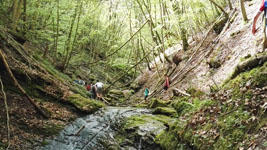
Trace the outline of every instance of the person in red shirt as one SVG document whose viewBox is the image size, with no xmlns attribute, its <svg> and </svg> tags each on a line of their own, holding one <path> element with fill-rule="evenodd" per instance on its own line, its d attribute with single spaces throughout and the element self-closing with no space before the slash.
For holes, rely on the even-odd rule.
<svg viewBox="0 0 267 150">
<path fill-rule="evenodd" d="M 90 91 L 91 89 L 91 85 L 89 83 L 86 87 L 87 91 Z"/>
<path fill-rule="evenodd" d="M 170 86 L 169 78 L 166 74 L 165 76 L 165 80 L 164 89 L 167 90 Z"/>
<path fill-rule="evenodd" d="M 254 18 L 253 23 L 252 29 L 252 33 L 254 36 L 257 31 L 256 28 L 256 24 L 259 17 L 264 10 L 265 8 L 265 0 L 262 0 L 259 11 L 257 13 Z"/>
</svg>

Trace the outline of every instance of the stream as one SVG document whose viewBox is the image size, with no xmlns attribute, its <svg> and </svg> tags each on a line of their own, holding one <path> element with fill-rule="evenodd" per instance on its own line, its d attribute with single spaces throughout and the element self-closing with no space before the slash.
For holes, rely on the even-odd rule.
<svg viewBox="0 0 267 150">
<path fill-rule="evenodd" d="M 108 150 L 106 149 L 114 150 L 112 149 L 121 150 L 147 150 L 151 149 L 160 150 L 162 149 L 158 145 L 154 143 L 154 137 L 166 128 L 163 123 L 158 122 L 160 121 L 153 120 L 142 125 L 129 129 L 127 133 L 121 131 L 124 120 L 132 116 L 151 115 L 151 110 L 142 108 L 122 107 L 107 107 L 101 109 L 93 114 L 77 119 L 66 127 L 58 136 L 53 139 L 48 141 L 48 145 L 47 145 L 41 149 L 46 150 Z M 117 139 L 118 135 L 123 138 Z"/>
</svg>

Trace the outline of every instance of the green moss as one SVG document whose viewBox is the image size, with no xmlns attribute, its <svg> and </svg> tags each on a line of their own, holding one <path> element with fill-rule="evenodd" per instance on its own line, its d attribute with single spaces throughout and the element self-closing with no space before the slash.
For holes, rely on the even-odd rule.
<svg viewBox="0 0 267 150">
<path fill-rule="evenodd" d="M 121 90 L 113 89 L 111 90 L 110 90 L 108 94 L 121 95 L 123 95 L 123 92 Z"/>
<path fill-rule="evenodd" d="M 86 98 L 85 98 L 78 94 L 74 94 L 68 97 L 68 101 L 74 105 L 74 106 L 80 110 L 85 112 L 92 113 L 96 111 L 100 108 L 105 106 L 102 102 Z"/>
<path fill-rule="evenodd" d="M 175 109 L 174 108 L 166 107 L 158 107 L 153 110 L 153 114 L 160 114 L 170 116 L 175 115 L 177 113 Z"/>
<path fill-rule="evenodd" d="M 243 93 L 239 90 L 243 87 L 247 86 L 250 88 L 259 88 L 263 87 L 267 85 L 267 64 L 266 62 L 263 66 L 255 68 L 249 71 L 245 72 L 242 73 L 233 79 L 231 80 L 226 81 L 223 86 L 223 89 L 226 90 L 230 89 L 234 92 L 232 92 L 234 100 L 235 99 L 240 98 L 243 96 L 250 98 L 254 94 L 249 90 L 245 91 L 245 93 Z"/>
<path fill-rule="evenodd" d="M 147 108 L 148 107 L 147 104 L 138 104 L 136 105 L 135 106 L 135 107 L 142 108 Z"/>
<path fill-rule="evenodd" d="M 150 104 L 149 103 L 149 108 L 164 107 L 168 107 L 166 106 L 172 102 L 170 101 L 164 101 L 154 98 L 152 98 Z"/>
<path fill-rule="evenodd" d="M 189 112 L 197 111 L 198 110 L 205 106 L 212 106 L 215 102 L 211 100 L 201 100 L 198 98 L 191 99 L 190 101 L 193 101 L 191 102 L 190 103 L 188 98 L 182 98 L 180 99 L 175 100 L 172 102 L 172 106 L 176 111 L 179 115 L 183 115 Z"/>
<path fill-rule="evenodd" d="M 45 132 L 43 134 L 47 136 L 50 136 L 58 134 L 58 133 L 64 129 L 64 126 L 63 125 L 49 124 L 51 125 L 47 125 L 45 126 L 43 131 L 41 132 Z"/>
<path fill-rule="evenodd" d="M 187 89 L 186 92 L 192 96 L 195 97 L 200 97 L 206 94 L 202 91 L 194 88 L 195 87 L 191 87 Z"/>
<path fill-rule="evenodd" d="M 134 116 L 133 116 L 127 119 L 127 120 L 124 126 L 125 129 L 129 129 L 141 126 L 142 125 L 149 123 L 157 123 L 154 121 L 158 121 L 164 124 L 171 124 L 173 121 L 174 120 L 169 117 L 162 115 L 136 115 Z"/>
<path fill-rule="evenodd" d="M 66 74 L 62 73 L 55 69 L 53 65 L 49 62 L 46 60 L 42 58 L 38 55 L 35 55 L 34 57 L 43 68 L 50 73 L 55 77 L 58 79 L 63 82 L 67 81 L 71 81 L 71 80 Z"/>
</svg>

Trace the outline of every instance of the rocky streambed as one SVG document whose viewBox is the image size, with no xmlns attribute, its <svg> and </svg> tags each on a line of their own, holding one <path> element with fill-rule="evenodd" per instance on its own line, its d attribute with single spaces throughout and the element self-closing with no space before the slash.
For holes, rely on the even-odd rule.
<svg viewBox="0 0 267 150">
<path fill-rule="evenodd" d="M 67 126 L 65 128 L 57 137 L 53 139 L 48 141 L 48 145 L 47 145 L 41 149 L 48 150 L 109 150 L 107 149 L 114 150 L 158 150 L 162 149 L 159 145 L 155 143 L 155 139 L 157 135 L 167 128 L 166 124 L 173 120 L 167 116 L 159 115 L 152 115 L 151 110 L 142 108 L 122 107 L 107 107 L 103 108 L 95 113 L 78 119 Z"/>
</svg>

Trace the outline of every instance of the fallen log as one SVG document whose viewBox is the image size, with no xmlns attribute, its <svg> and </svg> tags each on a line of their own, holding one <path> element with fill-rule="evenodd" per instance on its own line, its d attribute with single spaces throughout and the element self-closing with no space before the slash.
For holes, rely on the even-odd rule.
<svg viewBox="0 0 267 150">
<path fill-rule="evenodd" d="M 263 55 L 261 56 L 257 56 L 248 60 L 237 66 L 232 75 L 231 74 L 231 79 L 233 79 L 241 73 L 247 71 L 248 71 L 259 66 L 263 65 L 267 60 L 267 55 Z"/>
</svg>

